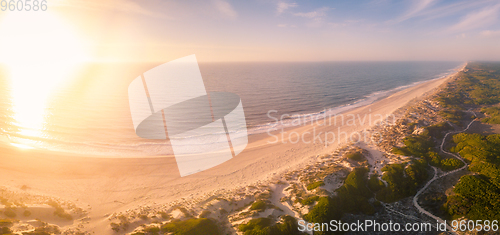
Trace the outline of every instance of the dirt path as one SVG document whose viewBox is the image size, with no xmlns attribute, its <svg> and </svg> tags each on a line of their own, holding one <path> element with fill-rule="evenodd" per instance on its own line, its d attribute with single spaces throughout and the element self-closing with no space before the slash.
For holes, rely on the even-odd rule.
<svg viewBox="0 0 500 235">
<path fill-rule="evenodd" d="M 434 171 L 434 175 L 432 179 L 427 182 L 425 186 L 418 191 L 415 195 L 413 199 L 413 204 L 418 210 L 420 212 L 427 215 L 432 218 L 435 219 L 441 223 L 445 223 L 442 219 L 434 215 L 428 211 L 422 208 L 418 203 L 418 198 L 429 186 L 433 182 L 438 179 L 448 175 L 462 170 L 467 168 L 468 164 L 458 155 L 444 150 L 444 145 L 447 137 L 451 134 L 459 133 L 467 131 L 470 127 L 477 119 L 473 119 L 464 130 L 460 131 L 454 131 L 446 133 L 444 137 L 440 146 L 441 151 L 456 158 L 464 163 L 463 167 L 457 169 L 438 176 L 436 167 L 432 167 Z M 447 230 L 454 234 L 456 234 L 450 226 L 446 223 Z M 469 111 L 475 116 L 477 117 L 473 111 Z"/>
</svg>

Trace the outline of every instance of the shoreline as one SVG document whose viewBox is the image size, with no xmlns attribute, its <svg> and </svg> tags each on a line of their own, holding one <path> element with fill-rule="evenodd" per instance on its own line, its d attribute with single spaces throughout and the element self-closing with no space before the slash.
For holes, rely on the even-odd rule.
<svg viewBox="0 0 500 235">
<path fill-rule="evenodd" d="M 308 120 L 306 117 L 313 118 L 326 112 L 334 115 L 331 116 L 342 114 L 350 111 L 354 109 L 361 108 L 379 101 L 384 99 L 393 94 L 418 85 L 424 83 L 442 79 L 453 75 L 462 70 L 466 66 L 467 62 L 466 62 L 452 69 L 450 69 L 452 72 L 447 73 L 438 77 L 427 80 L 420 81 L 386 90 L 382 90 L 373 92 L 363 98 L 350 103 L 348 103 L 326 109 L 326 108 L 321 111 L 315 112 L 290 114 L 291 118 L 286 118 L 287 124 L 276 124 L 280 129 L 282 128 L 286 129 L 295 127 L 290 125 L 294 120 L 299 119 Z M 264 122 L 266 123 L 257 124 L 249 128 L 249 132 L 255 132 L 247 135 L 252 135 L 264 133 L 266 131 L 258 131 L 254 129 L 261 129 L 265 130 L 273 127 L 273 122 Z M 367 103 L 363 102 L 370 101 Z"/>
</svg>

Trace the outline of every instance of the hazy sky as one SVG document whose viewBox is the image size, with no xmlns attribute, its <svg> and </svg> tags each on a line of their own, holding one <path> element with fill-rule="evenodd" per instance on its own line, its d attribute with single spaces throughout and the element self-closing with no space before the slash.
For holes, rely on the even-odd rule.
<svg viewBox="0 0 500 235">
<path fill-rule="evenodd" d="M 500 60 L 500 0 L 456 1 L 435 0 L 407 1 L 375 0 L 361 1 L 267 0 L 184 0 L 180 1 L 150 0 L 49 0 L 49 11 L 56 13 L 76 30 L 90 46 L 94 58 L 163 62 L 195 53 L 200 61 L 314 61 L 359 60 Z"/>
</svg>

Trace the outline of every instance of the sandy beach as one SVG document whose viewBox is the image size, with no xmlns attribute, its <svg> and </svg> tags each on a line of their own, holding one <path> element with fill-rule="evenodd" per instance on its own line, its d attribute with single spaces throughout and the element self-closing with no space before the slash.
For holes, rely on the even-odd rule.
<svg viewBox="0 0 500 235">
<path fill-rule="evenodd" d="M 424 82 L 400 91 L 369 105 L 351 110 L 341 115 L 345 117 L 356 117 L 355 125 L 347 125 L 327 119 L 331 124 L 309 123 L 293 128 L 286 129 L 283 136 L 277 131 L 249 136 L 249 145 L 241 154 L 226 162 L 208 170 L 181 178 L 174 159 L 171 155 L 163 158 L 118 159 L 90 158 L 40 150 L 21 150 L 13 147 L 2 149 L 2 158 L 0 158 L 0 176 L 3 186 L 14 189 L 26 185 L 31 193 L 52 196 L 75 202 L 79 206 L 89 210 L 90 221 L 88 230 L 95 231 L 99 234 L 112 234 L 107 217 L 112 213 L 134 209 L 141 206 L 167 204 L 183 198 L 196 198 L 215 191 L 227 191 L 255 183 L 266 182 L 291 170 L 298 169 L 314 160 L 319 155 L 331 152 L 350 141 L 339 137 L 329 143 L 315 141 L 313 133 L 344 133 L 348 135 L 372 128 L 377 117 L 386 117 L 405 105 L 412 100 L 434 91 L 454 75 L 448 77 Z M 360 121 L 358 117 L 362 118 L 372 116 L 372 121 Z M 300 140 L 295 142 L 300 135 Z"/>
</svg>

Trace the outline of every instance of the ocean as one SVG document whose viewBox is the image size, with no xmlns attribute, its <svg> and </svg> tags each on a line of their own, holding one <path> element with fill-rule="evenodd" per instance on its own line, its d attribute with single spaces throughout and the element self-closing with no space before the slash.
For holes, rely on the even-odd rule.
<svg viewBox="0 0 500 235">
<path fill-rule="evenodd" d="M 159 64 L 110 63 L 84 64 L 56 83 L 52 82 L 50 73 L 16 77 L 7 66 L 0 66 L 0 146 L 14 146 L 27 149 L 34 148 L 67 153 L 75 153 L 98 157 L 126 157 L 159 156 L 172 154 L 166 140 L 151 140 L 139 138 L 135 133 L 131 118 L 128 97 L 128 86 L 132 80 Z M 207 91 L 231 92 L 240 96 L 243 106 L 249 135 L 266 132 L 270 128 L 285 127 L 297 118 L 312 117 L 327 112 L 335 114 L 366 105 L 400 90 L 428 80 L 440 78 L 455 72 L 463 62 L 298 62 L 276 63 L 235 62 L 231 63 L 200 63 L 199 66 Z M 271 111 L 274 118 L 286 114 L 288 119 L 278 124 L 267 115 Z"/>
</svg>

